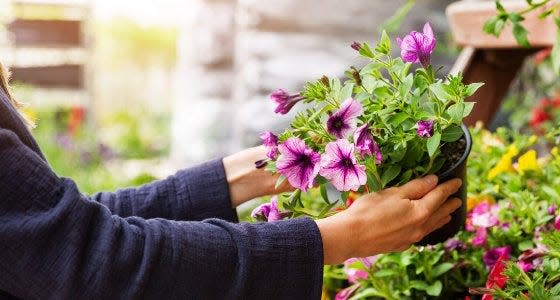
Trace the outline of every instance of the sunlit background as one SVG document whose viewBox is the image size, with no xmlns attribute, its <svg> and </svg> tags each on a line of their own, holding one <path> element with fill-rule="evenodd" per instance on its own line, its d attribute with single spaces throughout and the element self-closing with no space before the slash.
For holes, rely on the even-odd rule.
<svg viewBox="0 0 560 300">
<path fill-rule="evenodd" d="M 130 0 L 70 1 L 5 1 L 1 2 L 0 61 L 12 69 L 14 91 L 18 99 L 28 104 L 26 113 L 36 118 L 35 135 L 53 167 L 60 175 L 74 178 L 85 193 L 139 184 L 170 174 L 176 170 L 213 157 L 221 156 L 258 143 L 258 133 L 267 129 L 280 130 L 293 115 L 281 116 L 273 114 L 273 105 L 266 96 L 279 87 L 296 93 L 306 81 L 325 75 L 342 77 L 348 65 L 363 63 L 349 46 L 352 41 L 373 41 L 384 27 L 396 35 L 414 29 L 420 30 L 426 20 L 430 20 L 438 35 L 439 45 L 434 59 L 448 69 L 458 51 L 450 44 L 444 9 L 451 1 L 313 0 L 187 0 L 134 1 Z"/>
</svg>

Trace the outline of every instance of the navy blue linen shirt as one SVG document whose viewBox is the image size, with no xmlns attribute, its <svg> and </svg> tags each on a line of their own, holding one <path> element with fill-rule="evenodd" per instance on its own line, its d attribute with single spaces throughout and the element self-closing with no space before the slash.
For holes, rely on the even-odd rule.
<svg viewBox="0 0 560 300">
<path fill-rule="evenodd" d="M 237 214 L 232 208 L 222 160 L 214 160 L 180 172 L 166 179 L 135 188 L 124 189 L 113 193 L 99 193 L 90 197 L 81 194 L 72 179 L 58 177 L 49 166 L 36 143 L 4 93 L 0 93 L 0 297 L 27 299 L 319 299 L 321 294 L 323 254 L 320 233 L 314 221 L 307 218 L 259 224 L 237 223 Z"/>
</svg>

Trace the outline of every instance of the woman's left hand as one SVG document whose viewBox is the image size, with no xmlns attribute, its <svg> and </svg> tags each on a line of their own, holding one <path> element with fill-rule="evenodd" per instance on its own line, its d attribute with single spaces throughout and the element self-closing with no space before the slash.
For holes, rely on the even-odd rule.
<svg viewBox="0 0 560 300">
<path fill-rule="evenodd" d="M 231 201 L 234 208 L 247 201 L 258 197 L 290 191 L 295 189 L 285 180 L 278 188 L 274 188 L 280 174 L 273 174 L 267 171 L 263 168 L 257 169 L 255 166 L 255 162 L 266 158 L 267 149 L 263 146 L 249 148 L 224 158 L 223 162 L 227 180 L 229 187 Z"/>
</svg>

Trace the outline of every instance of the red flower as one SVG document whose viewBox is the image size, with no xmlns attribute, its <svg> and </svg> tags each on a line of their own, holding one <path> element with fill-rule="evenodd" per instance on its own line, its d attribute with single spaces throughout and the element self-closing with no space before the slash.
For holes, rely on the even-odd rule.
<svg viewBox="0 0 560 300">
<path fill-rule="evenodd" d="M 73 106 L 71 110 L 69 119 L 68 124 L 68 131 L 69 131 L 71 135 L 75 135 L 82 124 L 84 120 L 85 114 L 85 108 L 81 106 Z"/>
<path fill-rule="evenodd" d="M 540 64 L 541 63 L 551 55 L 552 48 L 546 48 L 536 53 L 534 57 L 534 61 L 536 65 Z"/>
<path fill-rule="evenodd" d="M 551 119 L 552 117 L 542 108 L 538 108 L 534 110 L 533 109 L 533 114 L 531 120 L 530 119 L 530 124 L 534 129 L 538 129 L 539 125 L 544 122 Z"/>
<path fill-rule="evenodd" d="M 503 288 L 506 283 L 508 278 L 503 274 L 505 267 L 505 263 L 508 259 L 509 255 L 501 255 L 496 262 L 492 268 L 487 279 L 486 288 L 490 289 Z M 482 296 L 482 300 L 491 300 L 493 299 L 491 294 L 486 294 Z"/>
</svg>

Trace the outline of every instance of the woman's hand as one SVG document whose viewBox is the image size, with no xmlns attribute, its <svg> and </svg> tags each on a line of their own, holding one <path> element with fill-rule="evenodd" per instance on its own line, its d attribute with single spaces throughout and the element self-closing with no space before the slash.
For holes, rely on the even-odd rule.
<svg viewBox="0 0 560 300">
<path fill-rule="evenodd" d="M 379 192 L 362 196 L 348 209 L 330 217 L 316 221 L 323 239 L 324 259 L 324 264 L 338 264 L 351 257 L 364 257 L 387 252 L 403 251 L 409 248 L 411 244 L 420 241 L 424 236 L 448 223 L 451 219 L 450 214 L 461 206 L 461 200 L 457 198 L 446 200 L 458 190 L 462 183 L 460 179 L 454 179 L 437 186 L 437 176 L 431 175 L 423 178 L 414 180 L 400 187 L 386 189 Z"/>
<path fill-rule="evenodd" d="M 223 162 L 230 193 L 230 197 L 232 202 L 232 207 L 234 208 L 247 201 L 262 196 L 276 194 L 293 190 L 293 189 L 286 180 L 277 188 L 275 188 L 279 175 L 267 171 L 262 168 L 258 170 L 255 166 L 255 162 L 262 159 L 266 158 L 267 149 L 263 146 L 250 148 L 224 158 Z"/>
</svg>

